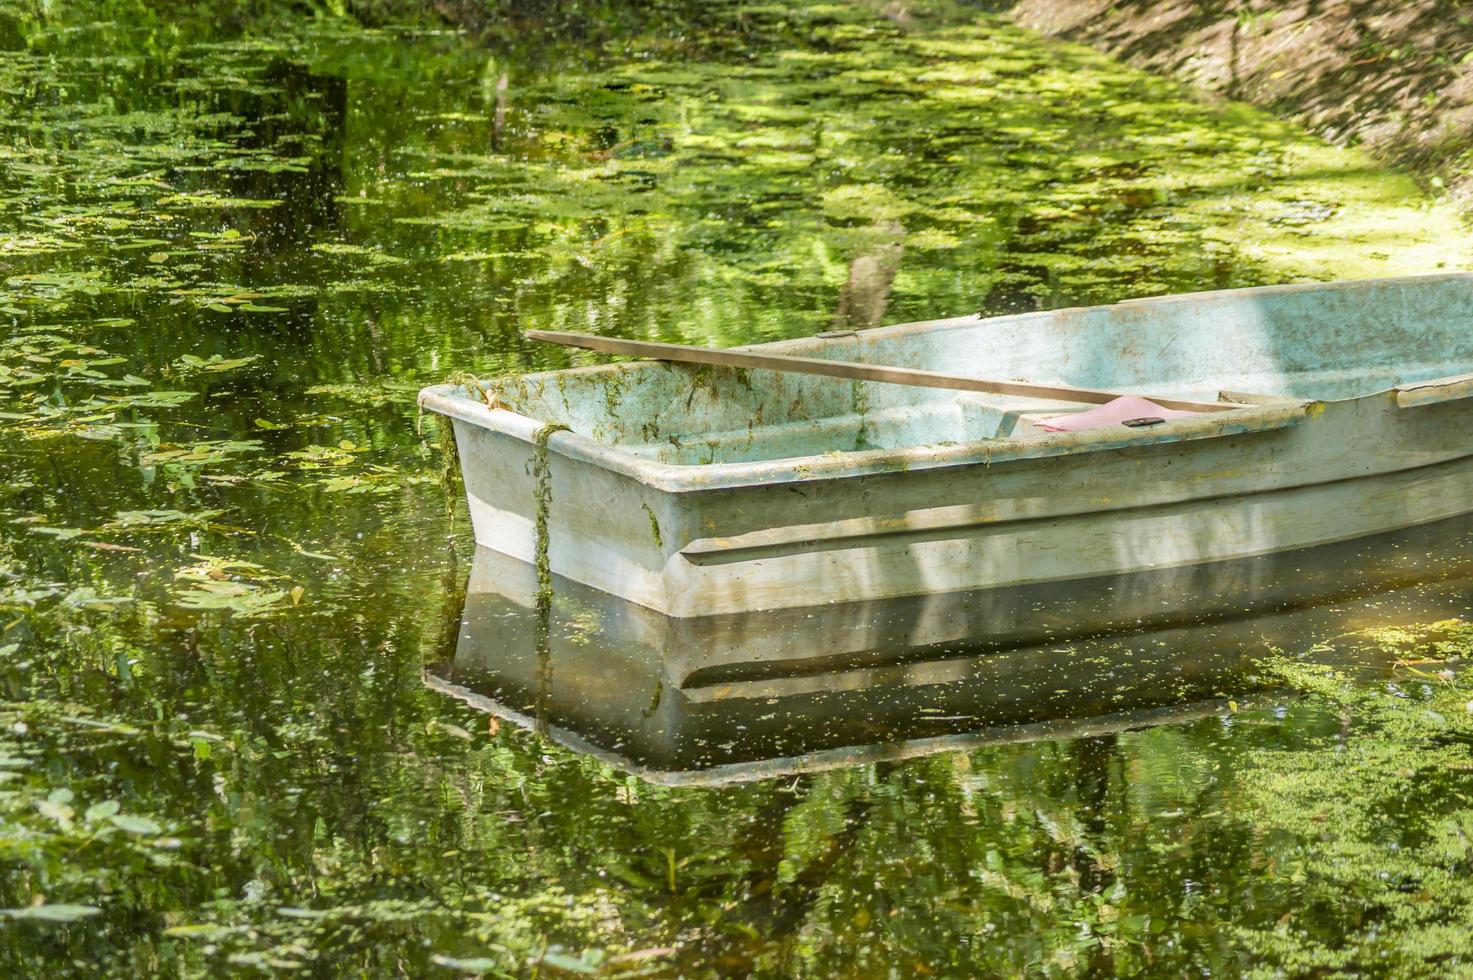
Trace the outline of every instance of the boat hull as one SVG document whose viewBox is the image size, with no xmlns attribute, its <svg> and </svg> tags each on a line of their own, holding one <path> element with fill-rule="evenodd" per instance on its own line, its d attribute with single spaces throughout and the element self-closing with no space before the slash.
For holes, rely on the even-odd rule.
<svg viewBox="0 0 1473 980">
<path fill-rule="evenodd" d="M 1473 277 L 1462 275 L 1231 291 L 995 319 L 961 318 L 767 346 L 782 352 L 933 368 L 951 363 L 1015 378 L 1034 360 L 1041 378 L 1209 400 L 1251 401 L 1254 407 L 1177 419 L 1152 428 L 1045 433 L 1032 420 L 1065 406 L 859 382 L 637 362 L 552 372 L 522 383 L 520 412 L 439 386 L 422 392 L 421 404 L 452 418 L 477 543 L 530 563 L 545 549 L 551 571 L 673 617 L 693 617 L 1013 586 L 1246 558 L 1387 532 L 1473 512 L 1473 377 L 1455 375 L 1473 365 Z M 838 444 L 849 425 L 858 433 L 851 451 Z M 866 429 L 891 447 L 862 446 Z M 927 426 L 954 438 L 925 443 Z"/>
<path fill-rule="evenodd" d="M 672 616 L 686 617 L 1020 585 L 1242 558 L 1345 540 L 1449 518 L 1473 510 L 1473 404 L 1461 401 L 1404 409 L 1388 394 L 1322 405 L 1302 423 L 1290 428 L 1197 442 L 1167 443 L 1064 456 L 1020 459 L 784 484 L 665 492 L 618 472 L 549 452 L 548 556 L 554 572 Z M 534 463 L 524 442 L 457 419 L 455 429 L 477 543 L 531 563 L 537 551 Z"/>
</svg>

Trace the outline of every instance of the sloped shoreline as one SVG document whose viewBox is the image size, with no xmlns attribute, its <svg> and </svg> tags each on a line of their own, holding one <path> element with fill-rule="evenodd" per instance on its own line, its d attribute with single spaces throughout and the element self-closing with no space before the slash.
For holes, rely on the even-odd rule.
<svg viewBox="0 0 1473 980">
<path fill-rule="evenodd" d="M 1189 0 L 1019 0 L 1010 11 L 1018 24 L 1046 34 L 1085 43 L 1153 72 L 1172 75 L 1204 90 L 1257 104 L 1307 127 L 1336 143 L 1361 145 L 1379 159 L 1410 169 L 1433 187 L 1446 186 L 1465 212 L 1473 207 L 1473 17 L 1461 16 L 1430 0 L 1397 3 L 1296 0 L 1272 11 L 1238 0 L 1210 4 Z"/>
</svg>

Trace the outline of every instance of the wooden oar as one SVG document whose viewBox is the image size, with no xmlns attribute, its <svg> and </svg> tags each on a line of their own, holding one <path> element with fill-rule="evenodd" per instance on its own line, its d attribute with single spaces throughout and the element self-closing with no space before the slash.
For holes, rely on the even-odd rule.
<svg viewBox="0 0 1473 980">
<path fill-rule="evenodd" d="M 1121 396 L 1119 392 L 1023 382 L 990 380 L 915 369 L 747 351 L 625 339 L 571 332 L 531 330 L 525 333 L 528 339 L 609 353 L 677 362 L 802 373 L 877 382 L 1103 404 Z M 1143 396 L 1163 408 L 1197 412 L 1216 412 L 1246 407 L 1232 402 L 1204 402 Z"/>
</svg>

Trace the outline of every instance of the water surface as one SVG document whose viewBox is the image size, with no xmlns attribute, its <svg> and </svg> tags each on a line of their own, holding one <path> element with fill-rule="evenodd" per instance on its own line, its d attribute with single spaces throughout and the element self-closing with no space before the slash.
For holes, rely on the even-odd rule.
<svg viewBox="0 0 1473 980">
<path fill-rule="evenodd" d="M 587 356 L 524 344 L 530 326 L 725 345 L 974 311 L 1000 313 L 1186 290 L 1466 267 L 1465 232 L 1445 203 L 1428 200 L 1410 180 L 1239 105 L 1197 103 L 1184 90 L 966 8 L 920 4 L 898 19 L 871 5 L 703 5 L 693 27 L 676 12 L 499 41 L 425 27 L 368 29 L 335 20 L 167 17 L 118 1 L 95 23 L 78 11 L 0 13 L 0 683 L 0 903 L 10 972 L 103 973 L 653 973 L 936 975 L 1468 969 L 1469 698 L 1443 675 L 1467 649 L 1466 602 L 1456 588 L 1360 628 L 1279 633 L 1281 660 L 1166 698 L 1206 709 L 1094 733 L 955 747 L 919 758 L 865 759 L 717 788 L 661 786 L 426 687 L 422 671 L 453 655 L 473 564 L 463 506 L 445 493 L 436 430 L 419 431 L 412 394 L 425 383 L 575 363 Z M 1114 640 L 1108 658 L 1191 665 L 1192 646 L 1148 654 L 1145 635 Z M 1303 661 L 1370 664 L 1355 686 Z M 925 728 L 927 704 L 916 703 L 878 727 Z M 795 715 L 777 733 L 800 755 L 808 735 Z M 1349 614 L 1395 601 L 1353 596 Z M 1090 694 L 1109 700 L 1108 668 Z"/>
</svg>

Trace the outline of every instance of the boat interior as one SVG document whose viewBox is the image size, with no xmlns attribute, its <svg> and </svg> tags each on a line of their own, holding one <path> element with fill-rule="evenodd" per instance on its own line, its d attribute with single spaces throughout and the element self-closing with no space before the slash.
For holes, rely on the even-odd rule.
<svg viewBox="0 0 1473 980">
<path fill-rule="evenodd" d="M 1256 407 L 1298 405 L 1307 401 L 1353 399 L 1417 383 L 1423 389 L 1418 403 L 1466 394 L 1473 358 L 1473 274 L 1456 274 L 1416 278 L 1283 286 L 1132 300 L 1111 305 L 990 318 L 972 316 L 762 345 L 763 352 L 920 369 L 997 380 L 1063 385 L 1139 395 Z M 736 463 L 1005 440 L 1029 442 L 1058 438 L 1037 422 L 1093 408 L 1095 404 L 1054 397 L 989 394 L 789 373 L 640 361 L 524 376 L 498 389 L 505 407 L 538 421 L 557 422 L 608 447 L 654 462 L 682 465 Z"/>
</svg>

